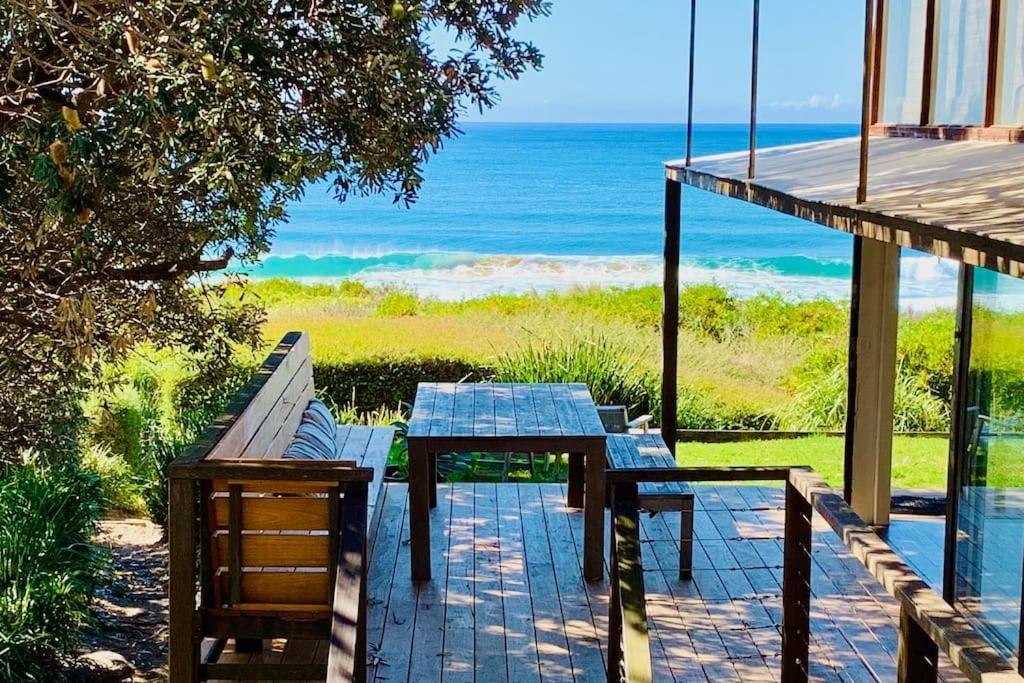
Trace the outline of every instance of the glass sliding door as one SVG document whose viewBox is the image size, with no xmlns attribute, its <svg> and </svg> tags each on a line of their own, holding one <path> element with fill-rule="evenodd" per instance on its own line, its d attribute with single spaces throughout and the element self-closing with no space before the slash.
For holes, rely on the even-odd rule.
<svg viewBox="0 0 1024 683">
<path fill-rule="evenodd" d="M 974 292 L 969 329 L 969 364 L 962 407 L 957 469 L 958 486 L 955 589 L 956 604 L 974 617 L 996 647 L 1008 655 L 1016 652 L 1018 644 L 1024 550 L 1024 281 L 976 267 L 974 271 Z"/>
<path fill-rule="evenodd" d="M 1024 126 L 1024 0 L 1004 0 L 1002 7 L 1000 62 L 998 82 L 997 107 L 995 121 L 996 125 Z"/>
<path fill-rule="evenodd" d="M 882 93 L 880 122 L 892 124 L 920 124 L 922 99 L 926 16 L 928 4 L 926 0 L 893 0 L 883 4 L 884 37 L 882 67 Z"/>
<path fill-rule="evenodd" d="M 980 124 L 984 122 L 991 0 L 943 0 L 938 3 L 937 32 L 935 48 L 935 89 L 933 94 L 932 123 L 960 125 Z"/>
</svg>

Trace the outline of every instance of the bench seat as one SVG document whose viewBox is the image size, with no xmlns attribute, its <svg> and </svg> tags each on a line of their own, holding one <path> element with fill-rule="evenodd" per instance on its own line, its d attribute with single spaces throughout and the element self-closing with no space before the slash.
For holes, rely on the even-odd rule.
<svg viewBox="0 0 1024 683">
<path fill-rule="evenodd" d="M 338 426 L 333 458 L 285 458 L 314 393 L 308 335 L 289 332 L 193 448 L 169 466 L 170 490 L 170 617 L 169 664 L 171 681 L 226 679 L 364 681 L 366 660 L 366 574 L 379 517 L 386 462 L 396 432 L 392 427 Z M 259 657 L 264 644 L 277 640 L 324 651 L 325 657 L 282 665 L 272 653 Z M 233 662 L 219 658 L 230 641 Z"/>
<path fill-rule="evenodd" d="M 687 482 L 661 482 L 644 480 L 642 472 L 677 468 L 678 464 L 660 435 L 653 433 L 638 434 L 609 434 L 607 438 L 607 460 L 609 470 L 636 470 L 637 496 L 640 507 L 652 513 L 667 511 L 680 512 L 680 556 L 679 577 L 685 580 L 692 577 L 693 527 L 694 493 Z"/>
</svg>

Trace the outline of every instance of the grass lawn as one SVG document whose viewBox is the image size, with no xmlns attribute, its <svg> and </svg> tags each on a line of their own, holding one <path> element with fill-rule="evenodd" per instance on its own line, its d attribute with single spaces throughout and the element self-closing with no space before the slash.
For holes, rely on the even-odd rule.
<svg viewBox="0 0 1024 683">
<path fill-rule="evenodd" d="M 677 452 L 680 463 L 689 466 L 749 466 L 810 465 L 834 487 L 841 488 L 843 484 L 843 463 L 844 441 L 841 437 L 814 436 L 800 439 L 716 444 L 702 443 L 679 443 Z M 944 438 L 896 437 L 894 441 L 893 488 L 945 489 L 948 445 Z"/>
</svg>

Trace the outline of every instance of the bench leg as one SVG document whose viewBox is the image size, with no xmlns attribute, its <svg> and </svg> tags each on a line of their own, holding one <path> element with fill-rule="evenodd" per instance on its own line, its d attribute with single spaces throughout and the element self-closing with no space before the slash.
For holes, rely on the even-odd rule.
<svg viewBox="0 0 1024 683">
<path fill-rule="evenodd" d="M 575 508 L 580 508 L 584 507 L 584 476 L 585 471 L 584 460 L 584 455 L 581 453 L 570 453 L 568 457 L 568 483 L 567 506 Z"/>
<path fill-rule="evenodd" d="M 437 454 L 431 453 L 429 456 L 429 498 L 430 508 L 437 508 Z"/>
<path fill-rule="evenodd" d="M 691 494 L 683 498 L 680 516 L 680 537 L 679 576 L 680 580 L 688 580 L 692 579 L 693 557 L 693 532 L 694 498 Z"/>
<path fill-rule="evenodd" d="M 184 683 L 199 680 L 199 631 L 196 610 L 196 548 L 198 536 L 196 501 L 197 497 L 196 481 L 190 479 L 174 479 L 169 480 L 169 623 L 169 673 L 172 680 Z"/>
</svg>

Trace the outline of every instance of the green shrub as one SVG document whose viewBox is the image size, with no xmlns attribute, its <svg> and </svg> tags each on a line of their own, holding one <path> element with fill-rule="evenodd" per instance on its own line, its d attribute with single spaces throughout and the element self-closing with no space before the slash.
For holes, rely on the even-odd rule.
<svg viewBox="0 0 1024 683">
<path fill-rule="evenodd" d="M 845 364 L 837 364 L 822 372 L 805 376 L 792 403 L 782 411 L 779 422 L 781 429 L 799 431 L 840 430 L 845 428 L 847 417 L 847 368 Z M 919 377 L 900 364 L 897 369 L 894 393 L 894 430 L 899 431 L 942 431 L 949 428 L 949 406 L 932 394 Z"/>
<path fill-rule="evenodd" d="M 416 315 L 419 308 L 419 299 L 415 294 L 401 290 L 394 290 L 386 293 L 378 304 L 377 311 L 377 315 L 388 317 L 406 317 Z"/>
<path fill-rule="evenodd" d="M 89 540 L 101 511 L 100 484 L 95 475 L 68 466 L 44 467 L 31 464 L 9 466 L 0 477 L 0 592 L 0 681 L 54 680 L 60 660 L 74 652 L 78 642 L 78 628 L 88 619 L 88 606 L 104 565 L 104 555 Z"/>
<path fill-rule="evenodd" d="M 478 381 L 488 378 L 491 374 L 491 368 L 457 359 L 443 358 L 385 358 L 381 357 L 349 362 L 343 361 L 313 361 L 314 383 L 321 398 L 332 401 L 335 406 L 349 407 L 357 413 L 364 413 L 382 408 L 397 409 L 401 402 L 411 403 L 414 399 L 418 382 L 454 382 L 466 379 Z"/>
<path fill-rule="evenodd" d="M 125 458 L 100 445 L 93 445 L 86 449 L 82 457 L 82 468 L 97 477 L 100 483 L 104 509 L 120 511 L 131 514 L 141 514 L 147 511 L 136 469 L 131 466 Z"/>
<path fill-rule="evenodd" d="M 719 341 L 723 339 L 727 332 L 735 326 L 739 318 L 739 309 L 737 300 L 729 294 L 725 288 L 712 284 L 702 284 L 685 287 L 680 293 L 680 319 L 681 325 Z"/>
<path fill-rule="evenodd" d="M 524 346 L 498 357 L 495 370 L 495 380 L 501 382 L 541 383 L 546 382 L 579 382 L 587 384 L 597 405 L 625 405 L 633 414 L 654 412 L 653 398 L 657 392 L 657 378 L 642 369 L 639 357 L 599 334 L 589 340 L 576 338 L 559 342 L 548 342 L 538 345 Z"/>
<path fill-rule="evenodd" d="M 819 299 L 808 301 L 792 301 L 777 293 L 769 294 L 761 293 L 741 303 L 741 319 L 748 332 L 763 336 L 793 335 L 803 337 L 812 337 L 824 335 L 836 336 L 846 334 L 849 328 L 849 312 L 846 306 L 835 301 L 826 299 Z"/>
</svg>

